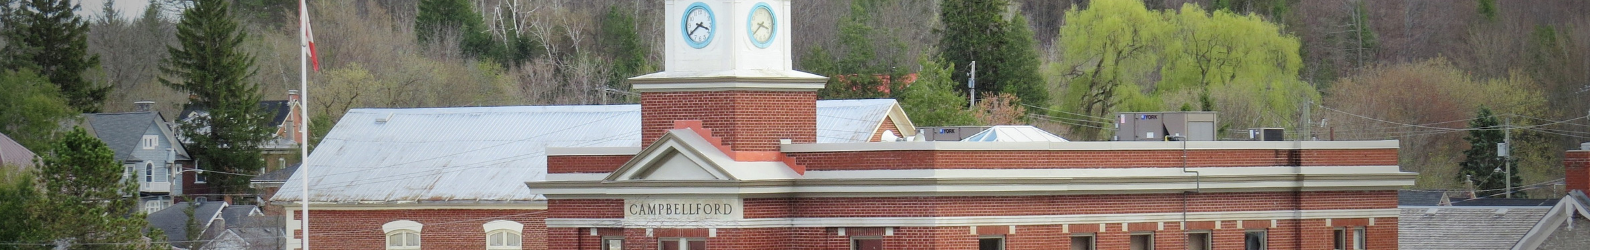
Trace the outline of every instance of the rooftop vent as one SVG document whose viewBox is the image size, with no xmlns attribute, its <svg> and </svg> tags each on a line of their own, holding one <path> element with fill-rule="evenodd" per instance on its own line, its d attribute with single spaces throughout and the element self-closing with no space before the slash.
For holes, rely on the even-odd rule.
<svg viewBox="0 0 1600 250">
<path fill-rule="evenodd" d="M 1160 141 L 1177 140 L 1200 141 L 1215 141 L 1216 117 L 1216 112 L 1130 112 L 1118 114 L 1116 121 L 1117 132 L 1113 140 L 1120 141 Z"/>
</svg>

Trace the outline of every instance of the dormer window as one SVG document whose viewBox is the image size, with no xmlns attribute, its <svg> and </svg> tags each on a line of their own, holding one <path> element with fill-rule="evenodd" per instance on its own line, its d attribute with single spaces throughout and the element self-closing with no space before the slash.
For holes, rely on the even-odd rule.
<svg viewBox="0 0 1600 250">
<path fill-rule="evenodd" d="M 141 145 L 143 149 L 155 149 L 159 144 L 159 136 L 155 135 L 144 135 L 141 141 Z"/>
</svg>

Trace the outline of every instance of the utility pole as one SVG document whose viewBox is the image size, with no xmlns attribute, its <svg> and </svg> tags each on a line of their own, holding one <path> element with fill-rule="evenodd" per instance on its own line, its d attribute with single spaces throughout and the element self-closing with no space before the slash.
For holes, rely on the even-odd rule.
<svg viewBox="0 0 1600 250">
<path fill-rule="evenodd" d="M 975 109 L 975 73 L 976 75 L 975 68 L 976 61 L 971 61 L 969 65 L 969 81 L 967 86 L 969 89 L 969 109 Z"/>
<path fill-rule="evenodd" d="M 1503 142 L 1501 145 L 1500 153 L 1503 158 L 1503 162 L 1505 170 L 1505 198 L 1511 198 L 1511 176 L 1512 172 L 1510 167 L 1511 159 L 1511 146 L 1509 142 L 1509 129 L 1510 125 L 1508 120 L 1502 119 L 1501 123 L 1503 132 Z"/>
</svg>

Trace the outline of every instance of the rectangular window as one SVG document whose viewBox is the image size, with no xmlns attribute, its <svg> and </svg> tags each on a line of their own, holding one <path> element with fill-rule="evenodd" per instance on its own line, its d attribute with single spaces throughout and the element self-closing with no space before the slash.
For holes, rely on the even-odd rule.
<svg viewBox="0 0 1600 250">
<path fill-rule="evenodd" d="M 601 250 L 624 250 L 624 239 L 620 237 L 602 237 L 602 245 Z"/>
<path fill-rule="evenodd" d="M 661 250 L 706 250 L 705 238 L 660 238 L 658 249 Z"/>
<path fill-rule="evenodd" d="M 1352 239 L 1353 249 L 1358 250 L 1366 250 L 1365 231 L 1364 227 L 1357 227 L 1352 229 Z"/>
<path fill-rule="evenodd" d="M 1245 250 L 1266 250 L 1268 245 L 1267 238 L 1267 231 L 1246 231 L 1245 236 Z"/>
<path fill-rule="evenodd" d="M 1071 237 L 1071 250 L 1095 250 L 1094 237 L 1091 233 L 1091 235 L 1076 235 Z"/>
<path fill-rule="evenodd" d="M 1004 250 L 1004 240 L 1003 236 L 992 236 L 990 237 L 984 237 L 979 239 L 979 250 Z"/>
<path fill-rule="evenodd" d="M 851 240 L 851 250 L 883 250 L 883 241 L 881 237 L 853 237 Z"/>
<path fill-rule="evenodd" d="M 1129 244 L 1131 250 L 1152 250 L 1154 245 L 1153 238 L 1151 234 L 1136 234 L 1134 235 L 1130 235 L 1130 240 Z"/>
<path fill-rule="evenodd" d="M 1345 230 L 1341 228 L 1333 229 L 1332 241 L 1333 239 L 1333 250 L 1346 250 L 1345 234 Z"/>
<path fill-rule="evenodd" d="M 143 135 L 141 142 L 141 147 L 144 149 L 155 149 L 159 144 L 159 136 L 155 135 Z"/>
<path fill-rule="evenodd" d="M 1211 237 L 1210 233 L 1204 232 L 1193 232 L 1188 234 L 1187 245 L 1187 249 L 1192 250 L 1211 250 Z"/>
</svg>

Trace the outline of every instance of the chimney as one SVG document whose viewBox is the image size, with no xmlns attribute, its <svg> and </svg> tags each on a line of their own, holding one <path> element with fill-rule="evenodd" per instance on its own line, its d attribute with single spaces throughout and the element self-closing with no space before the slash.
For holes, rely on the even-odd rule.
<svg viewBox="0 0 1600 250">
<path fill-rule="evenodd" d="M 299 100 L 299 95 L 298 90 L 288 90 L 288 99 L 291 103 L 295 102 Z"/>
<path fill-rule="evenodd" d="M 1592 195 L 1589 192 L 1589 177 L 1590 173 L 1589 154 L 1589 143 L 1583 143 L 1579 150 L 1570 150 L 1565 153 L 1563 164 L 1565 171 L 1565 191 L 1570 192 L 1577 189 L 1587 195 Z"/>
<path fill-rule="evenodd" d="M 155 102 L 151 101 L 138 101 L 134 103 L 136 107 L 135 111 L 138 112 L 148 112 L 152 110 L 152 107 Z"/>
</svg>

